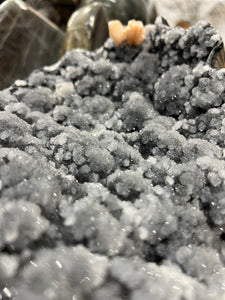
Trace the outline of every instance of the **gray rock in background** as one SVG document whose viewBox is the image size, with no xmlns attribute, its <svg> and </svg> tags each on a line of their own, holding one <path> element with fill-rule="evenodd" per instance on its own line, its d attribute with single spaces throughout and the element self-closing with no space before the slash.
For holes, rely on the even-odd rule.
<svg viewBox="0 0 225 300">
<path fill-rule="evenodd" d="M 8 86 L 13 83 L 14 80 L 19 78 L 21 79 L 26 77 L 33 70 L 47 64 L 51 64 L 58 60 L 61 46 L 63 41 L 64 35 L 56 25 L 51 22 L 25 3 L 19 0 L 10 0 L 2 3 L 0 7 L 0 66 L 0 89 L 6 88 Z"/>
</svg>

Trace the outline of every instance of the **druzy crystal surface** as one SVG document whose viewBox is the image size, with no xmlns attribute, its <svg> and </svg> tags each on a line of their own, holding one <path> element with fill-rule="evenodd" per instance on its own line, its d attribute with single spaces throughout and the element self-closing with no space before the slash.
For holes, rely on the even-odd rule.
<svg viewBox="0 0 225 300">
<path fill-rule="evenodd" d="M 0 293 L 3 299 L 33 300 L 76 300 L 169 300 L 224 299 L 225 265 L 224 231 L 225 207 L 225 142 L 225 69 L 213 69 L 207 62 L 209 55 L 221 38 L 213 27 L 206 22 L 200 22 L 187 30 L 180 28 L 170 28 L 158 19 L 155 25 L 146 26 L 146 41 L 139 47 L 117 47 L 109 38 L 103 47 L 94 52 L 89 52 L 79 49 L 69 52 L 56 64 L 36 70 L 25 79 L 16 81 L 12 86 L 0 92 L 0 208 Z"/>
</svg>

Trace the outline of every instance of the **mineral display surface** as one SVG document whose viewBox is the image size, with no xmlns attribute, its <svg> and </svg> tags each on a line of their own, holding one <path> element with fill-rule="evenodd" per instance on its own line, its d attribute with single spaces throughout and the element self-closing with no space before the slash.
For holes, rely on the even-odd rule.
<svg viewBox="0 0 225 300">
<path fill-rule="evenodd" d="M 24 78 L 34 69 L 45 65 L 53 63 L 58 60 L 60 50 L 63 40 L 64 34 L 52 23 L 43 17 L 43 16 L 20 0 L 4 1 L 0 7 L 0 90 L 8 86 L 17 78 Z"/>
<path fill-rule="evenodd" d="M 31 300 L 69 299 L 78 300 L 179 300 L 205 300 L 225 299 L 225 248 L 224 244 L 225 202 L 225 69 L 213 69 L 207 63 L 208 55 L 221 38 L 207 22 L 200 22 L 187 30 L 167 27 L 158 19 L 155 25 L 146 26 L 147 35 L 145 42 L 139 47 L 116 47 L 109 38 L 102 48 L 94 52 L 75 50 L 67 53 L 57 64 L 34 71 L 27 79 L 16 81 L 11 87 L 0 92 L 0 190 L 0 292 L 2 299 Z"/>
</svg>

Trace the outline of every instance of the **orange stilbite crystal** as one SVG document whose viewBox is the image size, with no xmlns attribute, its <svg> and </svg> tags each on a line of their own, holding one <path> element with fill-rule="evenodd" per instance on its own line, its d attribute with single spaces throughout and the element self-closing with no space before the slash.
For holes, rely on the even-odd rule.
<svg viewBox="0 0 225 300">
<path fill-rule="evenodd" d="M 141 21 L 131 20 L 130 20 L 125 30 L 125 34 L 127 43 L 130 45 L 138 46 L 139 45 L 144 41 L 145 37 L 145 29 L 142 22 Z"/>
<path fill-rule="evenodd" d="M 119 46 L 125 41 L 126 41 L 128 45 L 138 46 L 139 45 L 144 41 L 146 32 L 142 22 L 141 21 L 131 20 L 129 21 L 127 27 L 126 25 L 125 29 L 121 22 L 117 20 L 114 20 L 109 22 L 108 27 L 109 25 L 109 34 L 111 38 L 115 43 L 118 47 Z"/>
<path fill-rule="evenodd" d="M 109 30 L 109 34 L 110 38 L 114 41 L 117 46 L 121 45 L 122 43 L 125 39 L 124 27 L 121 22 L 117 20 L 113 20 L 108 23 Z"/>
</svg>

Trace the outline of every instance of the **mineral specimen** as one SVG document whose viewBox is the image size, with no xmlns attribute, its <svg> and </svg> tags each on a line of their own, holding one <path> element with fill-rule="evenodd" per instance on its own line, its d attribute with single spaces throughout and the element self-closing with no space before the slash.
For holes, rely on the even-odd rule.
<svg viewBox="0 0 225 300">
<path fill-rule="evenodd" d="M 222 36 L 225 42 L 225 23 L 224 19 L 225 7 L 225 0 L 217 0 L 213 1 L 209 0 L 192 0 L 188 1 L 184 0 L 173 0 L 175 1 L 167 0 L 154 0 L 154 5 L 156 12 L 156 14 L 165 17 L 168 21 L 171 26 L 181 26 L 186 28 L 200 20 L 206 20 L 212 24 L 219 32 Z"/>
<path fill-rule="evenodd" d="M 224 244 L 225 228 L 225 151 L 225 70 L 213 68 L 208 62 L 211 52 L 222 40 L 215 29 L 204 20 L 186 30 L 167 26 L 164 19 L 158 18 L 155 25 L 146 26 L 146 38 L 139 47 L 129 46 L 117 47 L 111 39 L 107 40 L 103 47 L 93 52 L 77 49 L 69 52 L 56 64 L 36 70 L 27 79 L 18 81 L 0 93 L 0 212 L 0 298 L 22 300 L 63 300 L 68 299 L 87 300 L 166 300 L 170 299 L 205 300 L 224 300 L 225 264 L 225 248 Z"/>
<path fill-rule="evenodd" d="M 24 78 L 34 69 L 57 61 L 64 35 L 55 25 L 45 18 L 32 8 L 28 6 L 23 2 L 19 0 L 9 0 L 2 3 L 0 7 L 0 86 L 0 90 L 12 83 L 16 78 Z"/>
<path fill-rule="evenodd" d="M 108 37 L 108 31 L 107 18 L 104 9 L 100 3 L 93 3 L 82 8 L 74 12 L 68 21 L 66 35 L 63 47 L 62 54 L 66 51 L 72 50 L 74 48 L 82 48 L 88 50 L 94 50 L 100 47 L 105 41 Z"/>
<path fill-rule="evenodd" d="M 145 37 L 145 29 L 142 22 L 141 21 L 131 20 L 128 23 L 126 27 L 123 26 L 121 22 L 117 20 L 114 20 L 109 22 L 108 27 L 109 25 L 109 34 L 117 46 L 118 46 L 122 45 L 126 43 L 129 45 L 138 46 L 144 41 Z"/>
</svg>

